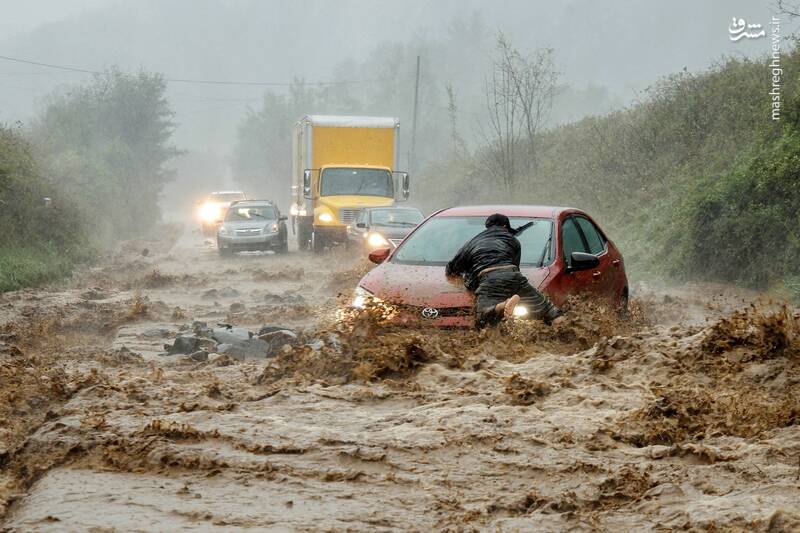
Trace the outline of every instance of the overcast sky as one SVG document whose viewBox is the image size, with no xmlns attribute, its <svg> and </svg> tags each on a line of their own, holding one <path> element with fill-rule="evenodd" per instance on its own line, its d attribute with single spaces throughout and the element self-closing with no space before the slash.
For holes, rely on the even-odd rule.
<svg viewBox="0 0 800 533">
<path fill-rule="evenodd" d="M 448 31 L 454 18 L 477 14 L 490 35 L 502 29 L 522 51 L 552 46 L 563 81 L 574 87 L 598 86 L 623 105 L 641 96 L 641 90 L 663 76 L 682 70 L 698 71 L 729 55 L 763 56 L 769 51 L 767 39 L 731 43 L 727 29 L 733 16 L 767 25 L 773 10 L 774 0 L 676 0 L 659 2 L 646 0 L 281 0 L 0 0 L 0 55 L 97 70 L 116 65 L 124 69 L 142 68 L 176 78 L 273 81 L 284 82 L 300 77 L 309 80 L 330 80 L 346 62 L 362 62 L 387 42 L 411 44 L 420 38 L 434 39 Z M 178 116 L 177 140 L 184 146 L 228 150 L 247 107 L 258 102 L 264 88 L 239 86 L 198 86 L 171 84 L 169 95 Z M 0 122 L 27 121 L 35 114 L 43 96 L 61 85 L 86 82 L 88 76 L 0 60 Z M 481 87 L 485 72 L 454 73 L 461 94 Z M 491 37 L 484 52 L 491 54 Z M 783 29 L 786 37 L 795 23 Z"/>
</svg>

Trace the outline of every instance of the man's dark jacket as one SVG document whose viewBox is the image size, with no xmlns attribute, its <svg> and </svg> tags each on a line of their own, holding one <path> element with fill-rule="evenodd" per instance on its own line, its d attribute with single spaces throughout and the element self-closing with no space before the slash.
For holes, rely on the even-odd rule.
<svg viewBox="0 0 800 533">
<path fill-rule="evenodd" d="M 452 260 L 446 265 L 446 276 L 463 275 L 465 286 L 471 291 L 475 291 L 479 283 L 478 274 L 486 268 L 509 265 L 519 267 L 521 258 L 521 245 L 514 235 L 501 226 L 491 226 L 474 237 L 463 246 Z"/>
</svg>

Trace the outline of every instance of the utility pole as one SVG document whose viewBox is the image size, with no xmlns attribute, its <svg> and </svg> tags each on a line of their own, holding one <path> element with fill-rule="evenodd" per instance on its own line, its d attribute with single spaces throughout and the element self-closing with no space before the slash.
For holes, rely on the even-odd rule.
<svg viewBox="0 0 800 533">
<path fill-rule="evenodd" d="M 408 164 L 409 172 L 413 172 L 415 169 L 413 168 L 416 161 L 415 158 L 416 136 L 417 127 L 418 105 L 419 82 L 420 78 L 420 56 L 418 55 L 416 59 L 416 70 L 414 96 L 413 113 L 412 127 L 411 148 L 409 154 L 409 160 Z"/>
</svg>

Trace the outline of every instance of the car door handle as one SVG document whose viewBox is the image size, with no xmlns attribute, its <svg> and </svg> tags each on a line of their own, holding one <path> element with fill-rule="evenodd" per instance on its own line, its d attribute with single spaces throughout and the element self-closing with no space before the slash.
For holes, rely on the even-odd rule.
<svg viewBox="0 0 800 533">
<path fill-rule="evenodd" d="M 613 260 L 612 263 L 615 267 L 619 267 L 619 266 L 621 262 L 619 259 L 615 259 L 617 260 Z"/>
<path fill-rule="evenodd" d="M 600 277 L 602 273 L 599 271 L 597 271 L 592 274 L 594 278 L 598 278 Z"/>
</svg>

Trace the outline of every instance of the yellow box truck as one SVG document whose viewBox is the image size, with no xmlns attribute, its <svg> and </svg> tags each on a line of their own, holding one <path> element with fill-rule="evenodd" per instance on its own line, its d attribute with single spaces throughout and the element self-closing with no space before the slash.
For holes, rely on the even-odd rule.
<svg viewBox="0 0 800 533">
<path fill-rule="evenodd" d="M 293 139 L 292 221 L 300 249 L 309 248 L 318 253 L 331 244 L 347 242 L 347 225 L 352 223 L 362 208 L 393 205 L 397 201 L 407 199 L 409 194 L 409 179 L 407 173 L 397 171 L 399 158 L 399 122 L 398 118 L 346 116 L 307 115 L 295 124 Z"/>
</svg>

